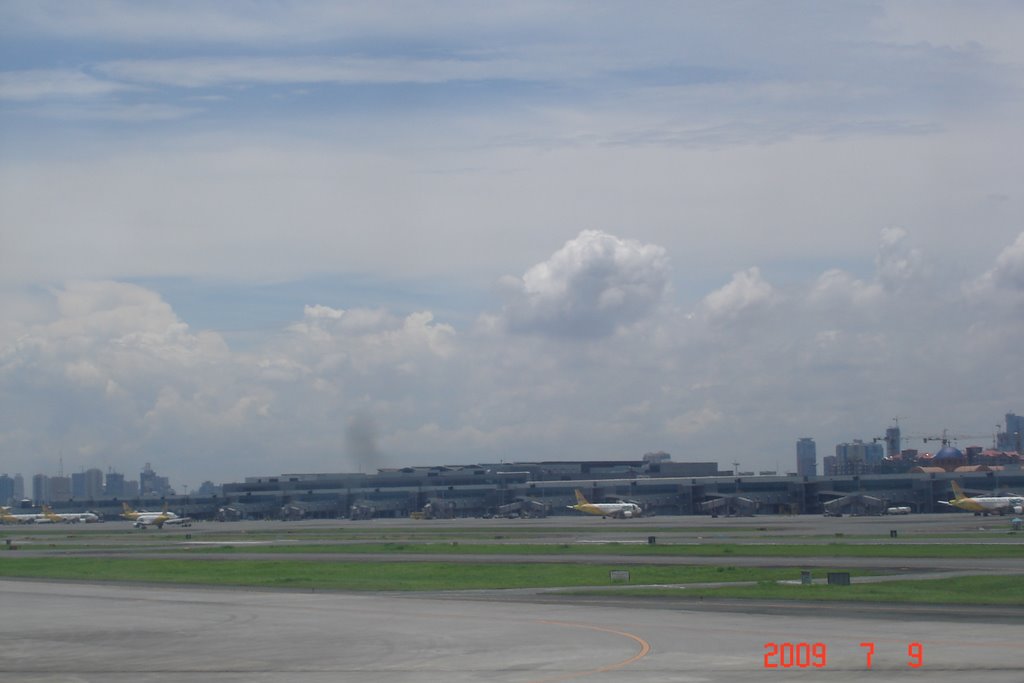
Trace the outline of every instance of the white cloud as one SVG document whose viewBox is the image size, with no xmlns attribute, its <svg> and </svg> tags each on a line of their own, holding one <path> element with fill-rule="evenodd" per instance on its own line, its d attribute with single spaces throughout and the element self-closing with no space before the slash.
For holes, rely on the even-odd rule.
<svg viewBox="0 0 1024 683">
<path fill-rule="evenodd" d="M 920 250 L 910 247 L 907 243 L 907 234 L 905 230 L 898 228 L 887 228 L 882 231 L 880 247 L 876 260 L 877 276 L 880 284 L 887 290 L 897 290 L 920 277 L 922 273 L 924 264 Z"/>
<path fill-rule="evenodd" d="M 137 104 L 103 103 L 91 103 L 72 106 L 64 105 L 57 106 L 53 105 L 37 106 L 35 110 L 39 116 L 60 120 L 114 122 L 129 124 L 151 122 L 168 122 L 192 116 L 202 111 L 196 108 L 162 104 L 143 103 Z"/>
<path fill-rule="evenodd" d="M 474 56 L 464 59 L 369 58 L 320 56 L 316 57 L 269 57 L 189 58 L 108 62 L 95 65 L 95 70 L 114 80 L 142 84 L 198 88 L 245 84 L 308 84 L 321 83 L 344 84 L 433 84 L 457 81 L 521 78 L 535 76 L 532 66 L 509 60 Z"/>
<path fill-rule="evenodd" d="M 308 318 L 314 318 L 339 319 L 344 315 L 345 311 L 321 305 L 317 305 L 311 306 L 307 305 L 304 309 L 304 315 Z"/>
<path fill-rule="evenodd" d="M 734 319 L 747 312 L 761 310 L 774 304 L 780 296 L 771 285 L 762 278 L 759 268 L 752 267 L 746 270 L 734 273 L 732 280 L 721 288 L 707 295 L 704 299 L 703 304 L 709 315 L 715 319 Z"/>
<path fill-rule="evenodd" d="M 135 89 L 135 86 L 98 78 L 80 71 L 61 69 L 38 69 L 30 70 L 0 72 L 0 100 L 19 101 L 23 102 L 44 99 L 67 98 L 95 98 L 123 91 Z"/>
<path fill-rule="evenodd" d="M 820 276 L 811 288 L 807 296 L 808 303 L 813 307 L 823 310 L 834 310 L 839 306 L 853 305 L 858 307 L 869 305 L 882 294 L 882 288 L 876 284 L 867 284 L 855 278 L 845 271 L 838 269 L 829 269 Z"/>
<path fill-rule="evenodd" d="M 362 414 L 381 456 L 407 462 L 466 461 L 521 457 L 621 457 L 661 449 L 695 460 L 754 443 L 766 469 L 790 453 L 797 434 L 828 440 L 876 435 L 879 420 L 913 414 L 923 432 L 949 427 L 974 432 L 1014 406 L 1021 384 L 1021 261 L 1019 9 L 1013 5 L 849 4 L 810 14 L 795 5 L 659 5 L 638 13 L 632 7 L 516 3 L 480 9 L 457 1 L 389 8 L 376 3 L 290 2 L 78 3 L 0 2 L 0 39 L 17 67 L 0 77 L 5 153 L 0 164 L 0 437 L 5 461 L 89 452 L 137 467 L 140 454 L 181 470 L 221 465 L 217 479 L 290 469 L 342 470 L 352 466 L 344 426 Z M 499 281 L 504 300 L 486 302 L 487 285 L 500 273 L 522 273 Z"/>
<path fill-rule="evenodd" d="M 724 416 L 720 411 L 711 407 L 702 408 L 672 417 L 666 423 L 666 428 L 669 433 L 682 437 L 686 437 L 706 431 L 722 421 Z"/>
<path fill-rule="evenodd" d="M 663 299 L 667 291 L 670 271 L 666 251 L 661 247 L 623 239 L 598 231 L 587 230 L 569 241 L 549 259 L 530 268 L 521 279 L 504 279 L 509 299 L 504 311 L 506 322 L 512 331 L 575 337 L 599 337 L 612 333 L 617 327 L 640 320 L 652 312 Z"/>
<path fill-rule="evenodd" d="M 990 272 L 990 276 L 994 284 L 999 287 L 1024 292 L 1024 233 L 1021 233 L 1013 244 L 1005 248 L 998 256 L 994 267 Z"/>
</svg>

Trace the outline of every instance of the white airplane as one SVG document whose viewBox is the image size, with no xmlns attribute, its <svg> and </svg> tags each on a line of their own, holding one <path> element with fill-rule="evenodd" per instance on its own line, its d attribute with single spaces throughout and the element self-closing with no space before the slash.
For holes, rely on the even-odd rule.
<svg viewBox="0 0 1024 683">
<path fill-rule="evenodd" d="M 10 508 L 0 506 L 0 523 L 7 524 L 26 524 L 39 523 L 39 519 L 43 516 L 37 513 L 11 513 Z M 50 520 L 44 520 L 40 523 L 48 523 Z"/>
<path fill-rule="evenodd" d="M 92 512 L 70 513 L 56 513 L 47 505 L 42 505 L 42 516 L 52 523 L 94 523 L 99 521 L 99 516 Z"/>
<path fill-rule="evenodd" d="M 641 507 L 635 503 L 626 502 L 610 503 L 600 503 L 594 504 L 586 500 L 581 491 L 578 488 L 575 492 L 577 501 L 576 505 L 566 506 L 570 509 L 594 515 L 599 515 L 603 517 L 624 518 L 639 517 L 642 513 Z"/>
<path fill-rule="evenodd" d="M 139 518 L 134 521 L 135 528 L 145 528 L 149 526 L 155 526 L 161 530 L 165 525 L 172 526 L 181 526 L 186 527 L 191 526 L 193 520 L 189 517 L 180 517 L 171 513 L 158 513 L 157 516 L 150 516 L 146 515 Z"/>
<path fill-rule="evenodd" d="M 936 501 L 941 504 L 948 505 L 972 512 L 976 515 L 984 515 L 995 514 L 1004 515 L 1008 512 L 1015 514 L 1024 514 L 1024 497 L 1012 495 L 1001 497 L 992 496 L 978 497 L 967 497 L 957 482 L 952 480 L 951 484 L 956 497 L 951 501 Z"/>
<path fill-rule="evenodd" d="M 151 526 L 155 526 L 159 529 L 162 529 L 164 525 L 179 526 L 191 526 L 192 520 L 188 517 L 180 517 L 174 513 L 167 510 L 166 502 L 163 511 L 158 512 L 135 511 L 124 501 L 122 517 L 132 520 L 135 527 L 142 529 Z"/>
</svg>

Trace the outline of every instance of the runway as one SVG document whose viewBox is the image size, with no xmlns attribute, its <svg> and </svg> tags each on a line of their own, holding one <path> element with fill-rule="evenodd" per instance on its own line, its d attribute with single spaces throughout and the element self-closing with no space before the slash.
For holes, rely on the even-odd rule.
<svg viewBox="0 0 1024 683">
<path fill-rule="evenodd" d="M 745 614 L 672 607 L 649 609 L 602 603 L 576 605 L 455 599 L 413 595 L 317 593 L 95 585 L 1 580 L 0 667 L 5 679 L 34 683 L 41 681 L 217 681 L 386 682 L 488 681 L 531 683 L 579 680 L 639 683 L 667 682 L 796 680 L 831 681 L 956 681 L 1020 683 L 1024 678 L 1020 631 L 1014 627 L 988 628 L 931 615 L 904 619 L 855 617 L 823 609 L 801 614 Z"/>
</svg>

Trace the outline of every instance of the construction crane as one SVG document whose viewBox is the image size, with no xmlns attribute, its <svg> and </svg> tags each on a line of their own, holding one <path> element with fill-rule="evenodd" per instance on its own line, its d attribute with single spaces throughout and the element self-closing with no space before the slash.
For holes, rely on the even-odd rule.
<svg viewBox="0 0 1024 683">
<path fill-rule="evenodd" d="M 924 443 L 932 441 L 941 441 L 943 447 L 949 446 L 951 442 L 955 442 L 962 439 L 970 439 L 993 438 L 993 434 L 980 435 L 958 434 L 949 434 L 947 429 L 944 429 L 941 435 L 914 436 L 913 438 L 921 438 Z"/>
</svg>

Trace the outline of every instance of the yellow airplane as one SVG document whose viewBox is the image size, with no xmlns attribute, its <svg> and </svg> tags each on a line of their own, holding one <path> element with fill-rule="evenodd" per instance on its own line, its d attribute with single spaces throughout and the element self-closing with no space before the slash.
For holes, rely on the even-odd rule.
<svg viewBox="0 0 1024 683">
<path fill-rule="evenodd" d="M 50 522 L 57 523 L 70 522 L 70 520 L 53 512 L 49 505 L 43 504 L 42 507 L 42 514 L 41 516 Z"/>
<path fill-rule="evenodd" d="M 160 530 L 164 525 L 191 526 L 192 519 L 188 517 L 180 517 L 167 509 L 167 504 L 165 501 L 162 512 L 155 512 L 135 511 L 124 501 L 122 517 L 131 520 L 136 528 L 144 529 L 150 526 L 155 526 Z"/>
<path fill-rule="evenodd" d="M 598 515 L 603 517 L 624 518 L 638 517 L 642 515 L 642 510 L 638 504 L 626 502 L 610 503 L 589 503 L 578 488 L 575 492 L 577 501 L 576 505 L 566 506 L 570 509 L 594 515 Z"/>
<path fill-rule="evenodd" d="M 44 504 L 42 507 L 42 517 L 54 523 L 77 523 L 82 522 L 86 523 L 99 522 L 99 516 L 92 512 L 70 513 L 55 513 L 49 506 Z"/>
<path fill-rule="evenodd" d="M 1008 512 L 1019 514 L 1024 513 L 1024 498 L 1017 496 L 998 497 L 994 496 L 978 497 L 967 497 L 958 483 L 952 480 L 951 484 L 954 492 L 955 498 L 949 501 L 937 501 L 941 504 L 948 505 L 972 512 L 976 515 L 984 515 L 995 514 L 1004 515 Z"/>
<path fill-rule="evenodd" d="M 122 518 L 134 521 L 143 513 L 138 511 L 135 511 L 128 503 L 123 501 L 122 503 L 123 511 L 121 515 Z"/>
<path fill-rule="evenodd" d="M 10 512 L 10 508 L 0 506 L 0 523 L 7 524 L 26 524 L 35 523 L 39 515 L 34 513 L 30 514 L 13 514 Z"/>
</svg>

